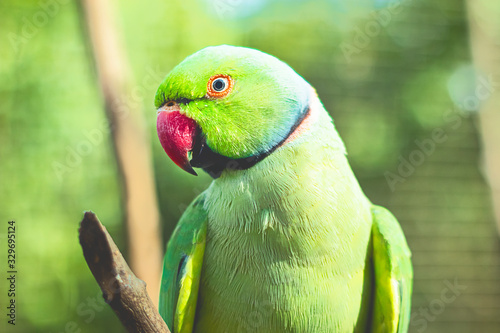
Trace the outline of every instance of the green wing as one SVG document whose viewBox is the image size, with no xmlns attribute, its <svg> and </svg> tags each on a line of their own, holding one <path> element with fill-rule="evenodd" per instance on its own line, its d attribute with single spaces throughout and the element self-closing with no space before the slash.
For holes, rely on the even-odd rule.
<svg viewBox="0 0 500 333">
<path fill-rule="evenodd" d="M 201 271 L 206 241 L 207 219 L 207 214 L 203 207 L 204 199 L 204 194 L 200 194 L 187 209 L 182 216 L 169 241 L 164 261 L 159 304 L 159 311 L 172 333 L 190 333 L 193 329 Z"/>
<path fill-rule="evenodd" d="M 411 253 L 406 242 L 405 237 L 399 224 L 395 217 L 385 208 L 377 206 L 372 206 L 373 222 L 373 228 L 372 232 L 373 242 L 373 257 L 375 284 L 373 310 L 372 333 L 407 333 L 410 316 L 413 273 L 411 261 Z"/>
</svg>

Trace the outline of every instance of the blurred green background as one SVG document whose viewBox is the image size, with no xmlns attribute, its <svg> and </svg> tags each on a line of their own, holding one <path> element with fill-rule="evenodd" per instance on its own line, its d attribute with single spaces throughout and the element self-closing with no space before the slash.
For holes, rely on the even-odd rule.
<svg viewBox="0 0 500 333">
<path fill-rule="evenodd" d="M 134 97 L 128 101 L 143 110 L 152 148 L 164 239 L 168 237 L 187 204 L 211 182 L 208 176 L 193 177 L 176 167 L 164 153 L 156 137 L 153 98 L 161 79 L 183 58 L 207 45 L 230 44 L 254 47 L 283 59 L 316 88 L 347 146 L 349 160 L 362 186 L 372 202 L 386 206 L 399 218 L 413 252 L 415 275 L 411 332 L 500 332 L 500 250 L 489 191 L 480 167 L 481 132 L 476 120 L 480 104 L 468 97 L 477 97 L 477 87 L 488 90 L 488 75 L 473 70 L 468 32 L 468 18 L 465 3 L 457 0 L 435 1 L 339 0 L 305 1 L 178 0 L 174 1 L 114 1 L 115 13 L 133 75 Z M 122 188 L 109 132 L 82 157 L 74 152 L 107 118 L 83 27 L 80 4 L 68 0 L 0 1 L 0 226 L 0 296 L 1 332 L 114 332 L 123 330 L 111 309 L 100 301 L 100 291 L 83 258 L 76 232 L 84 210 L 91 209 L 98 214 L 124 253 L 127 249 Z M 17 326 L 7 325 L 6 235 L 8 220 L 17 221 Z"/>
</svg>

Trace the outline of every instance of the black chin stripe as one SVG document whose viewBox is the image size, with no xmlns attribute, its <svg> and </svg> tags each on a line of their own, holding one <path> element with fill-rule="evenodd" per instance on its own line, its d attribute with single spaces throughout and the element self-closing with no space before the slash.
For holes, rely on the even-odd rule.
<svg viewBox="0 0 500 333">
<path fill-rule="evenodd" d="M 224 170 L 243 170 L 248 169 L 264 159 L 268 156 L 284 143 L 289 137 L 300 125 L 310 112 L 309 106 L 307 106 L 297 119 L 296 121 L 285 138 L 273 147 L 266 151 L 246 158 L 232 159 L 217 153 L 211 150 L 202 134 L 200 128 L 196 136 L 197 138 L 192 151 L 192 158 L 190 161 L 191 166 L 201 168 L 213 178 L 218 179 Z"/>
</svg>

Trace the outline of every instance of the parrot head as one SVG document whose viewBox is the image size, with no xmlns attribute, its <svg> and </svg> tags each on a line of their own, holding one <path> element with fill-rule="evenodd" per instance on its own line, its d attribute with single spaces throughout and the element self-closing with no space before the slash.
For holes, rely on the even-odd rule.
<svg viewBox="0 0 500 333">
<path fill-rule="evenodd" d="M 157 131 L 162 146 L 168 155 L 175 163 L 186 171 L 196 175 L 193 167 L 202 168 L 216 179 L 225 168 L 242 169 L 248 168 L 267 156 L 276 148 L 283 143 L 304 118 L 308 111 L 310 92 L 310 85 L 289 66 L 271 55 L 249 48 L 222 45 L 205 48 L 188 57 L 173 69 L 162 82 L 156 94 L 155 103 L 157 110 Z"/>
</svg>

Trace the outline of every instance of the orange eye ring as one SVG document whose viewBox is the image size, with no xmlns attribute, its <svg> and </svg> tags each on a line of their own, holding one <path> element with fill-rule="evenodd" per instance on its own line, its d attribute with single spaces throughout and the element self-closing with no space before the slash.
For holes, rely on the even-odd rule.
<svg viewBox="0 0 500 333">
<path fill-rule="evenodd" d="M 229 75 L 221 74 L 211 76 L 207 83 L 207 96 L 214 98 L 221 98 L 227 96 L 232 90 L 234 85 L 234 81 Z"/>
</svg>

